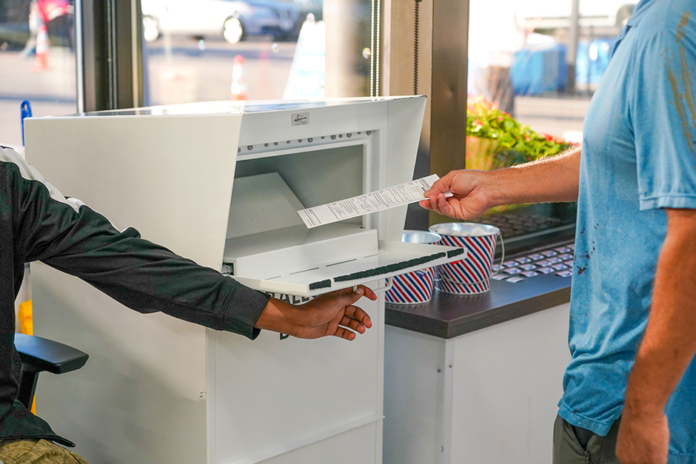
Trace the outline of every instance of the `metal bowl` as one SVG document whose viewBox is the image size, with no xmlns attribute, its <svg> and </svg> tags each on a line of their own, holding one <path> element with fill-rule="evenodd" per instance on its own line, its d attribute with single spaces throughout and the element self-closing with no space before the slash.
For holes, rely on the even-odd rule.
<svg viewBox="0 0 696 464">
<path fill-rule="evenodd" d="M 408 243 L 431 244 L 437 243 L 441 240 L 441 236 L 439 234 L 432 232 L 416 230 L 405 230 L 402 235 L 402 242 Z"/>
<path fill-rule="evenodd" d="M 434 233 L 442 235 L 455 236 L 484 236 L 498 234 L 500 233 L 500 229 L 492 225 L 475 223 L 443 223 L 431 226 L 429 230 Z M 482 234 L 471 235 L 478 227 L 486 233 Z"/>
</svg>

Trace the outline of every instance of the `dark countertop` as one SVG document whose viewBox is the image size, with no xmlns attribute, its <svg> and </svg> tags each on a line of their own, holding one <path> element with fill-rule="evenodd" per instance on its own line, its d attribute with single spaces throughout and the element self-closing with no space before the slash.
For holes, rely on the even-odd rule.
<svg viewBox="0 0 696 464">
<path fill-rule="evenodd" d="M 442 338 L 448 339 L 566 303 L 570 301 L 571 278 L 548 274 L 533 277 L 517 283 L 491 280 L 491 290 L 487 293 L 475 295 L 455 295 L 436 292 L 430 302 L 416 305 L 405 305 L 386 303 L 386 324 Z"/>
</svg>

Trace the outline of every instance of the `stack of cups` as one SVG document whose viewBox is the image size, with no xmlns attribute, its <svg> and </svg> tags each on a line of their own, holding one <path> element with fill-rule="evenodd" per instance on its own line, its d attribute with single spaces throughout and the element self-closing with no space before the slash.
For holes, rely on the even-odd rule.
<svg viewBox="0 0 696 464">
<path fill-rule="evenodd" d="M 434 290 L 435 274 L 433 267 L 427 269 L 415 271 L 396 276 L 393 280 L 393 287 L 385 293 L 386 302 L 397 304 L 416 304 L 431 301 Z M 402 242 L 425 244 L 439 244 L 442 238 L 437 233 L 422 231 L 408 230 L 403 232 L 402 238 Z"/>
<path fill-rule="evenodd" d="M 438 267 L 437 289 L 442 292 L 454 294 L 475 294 L 487 292 L 490 288 L 491 271 L 496 247 L 496 240 L 501 231 L 492 225 L 468 223 L 446 223 L 432 226 L 429 230 L 441 236 L 440 245 L 453 246 L 466 248 L 467 254 L 465 259 Z"/>
</svg>

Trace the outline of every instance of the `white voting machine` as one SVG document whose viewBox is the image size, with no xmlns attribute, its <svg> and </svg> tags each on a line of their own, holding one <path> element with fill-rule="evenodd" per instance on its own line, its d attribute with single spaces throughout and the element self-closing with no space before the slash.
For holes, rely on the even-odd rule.
<svg viewBox="0 0 696 464">
<path fill-rule="evenodd" d="M 204 265 L 217 269 L 248 286 L 298 303 L 318 294 L 362 284 L 381 291 L 393 275 L 461 259 L 463 249 L 400 242 L 407 207 L 403 206 L 308 229 L 297 211 L 351 198 L 411 181 L 425 105 L 424 97 L 325 100 L 314 102 L 213 102 L 26 120 L 26 159 L 66 195 L 78 198 L 110 219 L 117 228 L 136 227 L 144 237 Z M 86 367 L 59 381 L 43 377 L 37 393 L 38 413 L 54 425 L 56 432 L 78 442 L 77 452 L 91 462 L 194 463 L 379 463 L 382 458 L 384 298 L 357 302 L 369 313 L 375 326 L 352 342 L 337 339 L 299 340 L 264 331 L 254 342 L 237 335 L 209 330 L 160 314 L 142 315 L 129 310 L 79 280 L 39 264 L 33 266 L 36 334 L 74 345 L 91 356 Z"/>
</svg>

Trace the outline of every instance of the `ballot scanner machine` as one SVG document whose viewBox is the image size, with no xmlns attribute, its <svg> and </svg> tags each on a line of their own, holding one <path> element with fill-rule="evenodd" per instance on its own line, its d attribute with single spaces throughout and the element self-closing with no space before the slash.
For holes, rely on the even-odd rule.
<svg viewBox="0 0 696 464">
<path fill-rule="evenodd" d="M 326 292 L 361 284 L 383 291 L 389 276 L 462 258 L 446 247 L 400 243 L 407 207 L 400 207 L 308 230 L 296 211 L 411 181 L 425 104 L 424 97 L 349 99 L 296 103 L 214 102 L 32 119 L 26 120 L 26 154 L 28 161 L 67 196 L 78 198 L 110 219 L 118 230 L 133 226 L 145 238 L 235 278 L 246 285 L 298 304 Z M 91 462 L 212 463 L 379 463 L 382 455 L 384 293 L 374 303 L 364 298 L 357 303 L 369 313 L 375 326 L 351 343 L 341 339 L 300 340 L 265 331 L 254 341 L 234 334 L 205 329 L 159 313 L 142 315 L 126 308 L 79 280 L 38 263 L 32 267 L 36 334 L 66 342 L 90 354 L 90 364 L 66 380 L 43 379 L 37 394 L 37 413 L 51 422 L 56 432 L 77 442 L 77 451 Z"/>
</svg>

